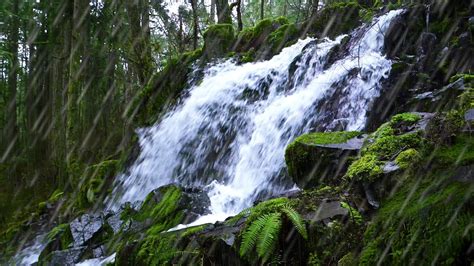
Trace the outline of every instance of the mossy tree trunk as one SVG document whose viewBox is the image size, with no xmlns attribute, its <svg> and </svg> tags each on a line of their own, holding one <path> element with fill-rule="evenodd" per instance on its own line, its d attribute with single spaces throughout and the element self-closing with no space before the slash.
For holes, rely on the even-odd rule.
<svg viewBox="0 0 474 266">
<path fill-rule="evenodd" d="M 11 59 L 8 66 L 8 96 L 6 118 L 7 123 L 6 124 L 5 131 L 7 150 L 10 151 L 10 157 L 15 148 L 15 144 L 17 141 L 18 136 L 17 117 L 17 94 L 18 72 L 18 53 L 19 31 L 19 0 L 15 0 L 11 2 L 11 17 L 8 41 L 8 49 Z"/>
<path fill-rule="evenodd" d="M 216 0 L 216 4 L 218 19 L 218 23 L 221 24 L 230 24 L 232 23 L 230 6 L 229 5 L 228 0 Z"/>
</svg>

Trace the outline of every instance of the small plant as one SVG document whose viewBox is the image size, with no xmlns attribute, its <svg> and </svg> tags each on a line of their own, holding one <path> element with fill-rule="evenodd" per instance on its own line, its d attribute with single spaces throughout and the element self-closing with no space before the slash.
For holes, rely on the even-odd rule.
<svg viewBox="0 0 474 266">
<path fill-rule="evenodd" d="M 256 247 L 256 251 L 259 258 L 264 262 L 268 260 L 274 252 L 277 245 L 282 223 L 282 216 L 285 216 L 293 225 L 303 238 L 307 239 L 308 235 L 304 222 L 299 214 L 289 204 L 285 204 L 280 211 L 267 214 L 263 214 L 250 224 L 244 232 L 242 236 L 242 240 L 240 248 L 240 254 L 242 257 L 249 256 L 254 248 Z"/>
</svg>

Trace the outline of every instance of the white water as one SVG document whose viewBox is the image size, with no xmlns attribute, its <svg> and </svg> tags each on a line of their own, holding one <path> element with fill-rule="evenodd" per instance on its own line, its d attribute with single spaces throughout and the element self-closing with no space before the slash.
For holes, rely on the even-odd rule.
<svg viewBox="0 0 474 266">
<path fill-rule="evenodd" d="M 188 186 L 203 186 L 211 200 L 211 215 L 204 216 L 192 224 L 200 224 L 224 219 L 250 206 L 258 198 L 284 192 L 293 186 L 284 173 L 284 149 L 297 136 L 314 128 L 321 130 L 331 130 L 340 124 L 344 130 L 363 130 L 370 105 L 380 92 L 380 81 L 387 76 L 391 68 L 391 62 L 382 54 L 383 36 L 393 18 L 403 11 L 399 10 L 390 12 L 376 19 L 373 25 L 362 27 L 353 32 L 349 54 L 324 69 L 326 57 L 331 48 L 341 42 L 343 35 L 331 41 L 326 39 L 314 44 L 311 39 L 301 40 L 268 61 L 238 65 L 231 60 L 208 67 L 201 82 L 190 87 L 186 99 L 154 126 L 139 131 L 141 152 L 137 161 L 127 172 L 119 177 L 120 183 L 114 193 L 122 196 L 111 204 L 117 206 L 127 201 L 143 200 L 150 191 L 160 186 L 173 182 Z M 296 70 L 290 75 L 290 65 L 296 60 Z M 326 106 L 327 98 L 334 102 Z"/>
</svg>

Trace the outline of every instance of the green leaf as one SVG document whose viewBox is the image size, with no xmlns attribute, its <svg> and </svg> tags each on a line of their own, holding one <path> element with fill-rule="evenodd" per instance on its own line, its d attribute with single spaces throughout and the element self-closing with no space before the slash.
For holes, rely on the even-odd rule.
<svg viewBox="0 0 474 266">
<path fill-rule="evenodd" d="M 265 225 L 265 223 L 263 222 L 258 222 L 264 217 L 262 216 L 250 225 L 245 231 L 242 236 L 242 242 L 240 248 L 240 254 L 242 257 L 247 255 L 254 247 L 257 241 L 259 234 L 261 230 Z"/>
<path fill-rule="evenodd" d="M 282 209 L 282 213 L 283 211 L 304 239 L 308 239 L 308 235 L 305 224 L 303 220 L 297 211 L 293 209 L 290 205 L 286 204 Z"/>
<path fill-rule="evenodd" d="M 273 213 L 264 215 L 253 223 L 259 226 L 263 225 L 257 245 L 257 252 L 260 258 L 262 258 L 264 262 L 273 254 L 278 238 L 281 227 L 281 213 Z"/>
</svg>

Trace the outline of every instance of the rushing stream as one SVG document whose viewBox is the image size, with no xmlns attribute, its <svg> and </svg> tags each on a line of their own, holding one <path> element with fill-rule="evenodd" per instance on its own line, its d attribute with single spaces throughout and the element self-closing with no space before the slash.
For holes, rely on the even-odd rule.
<svg viewBox="0 0 474 266">
<path fill-rule="evenodd" d="M 165 184 L 178 183 L 184 186 L 201 187 L 207 192 L 211 201 L 211 214 L 199 218 L 194 224 L 200 224 L 224 219 L 252 205 L 255 200 L 264 198 L 296 188 L 286 173 L 284 158 L 285 147 L 296 137 L 308 131 L 361 130 L 365 126 L 367 114 L 373 102 L 380 94 L 382 79 L 387 77 L 391 69 L 391 62 L 383 54 L 384 34 L 393 18 L 404 11 L 396 10 L 374 19 L 372 24 L 360 27 L 347 36 L 340 36 L 334 40 L 325 39 L 317 40 L 309 38 L 297 42 L 269 60 L 255 63 L 237 64 L 233 59 L 206 67 L 202 80 L 191 82 L 182 101 L 153 126 L 138 130 L 141 153 L 135 163 L 124 173 L 119 176 L 113 193 L 114 197 L 108 199 L 109 209 L 115 209 L 123 203 L 143 200 L 150 191 Z M 42 247 L 41 240 L 29 247 L 16 255 L 22 265 L 35 262 Z M 101 259 L 83 263 L 102 264 Z M 105 263 L 114 258 L 101 258 Z M 332 49 L 341 44 L 342 49 Z"/>
</svg>

